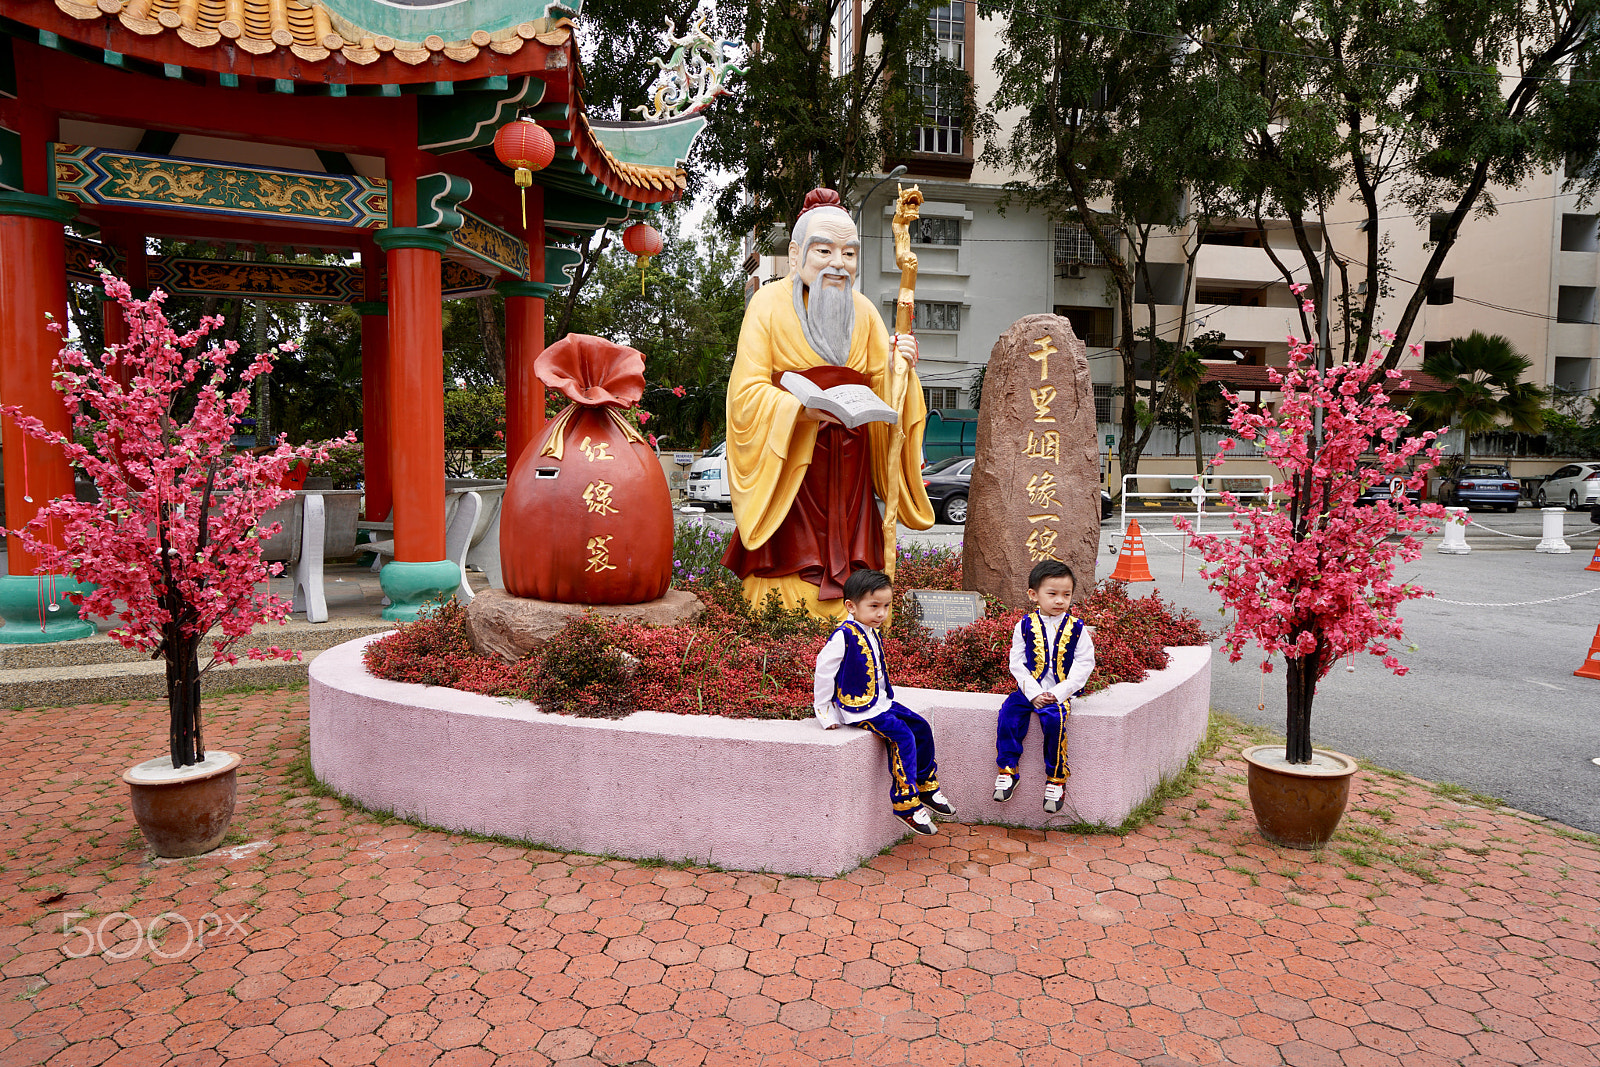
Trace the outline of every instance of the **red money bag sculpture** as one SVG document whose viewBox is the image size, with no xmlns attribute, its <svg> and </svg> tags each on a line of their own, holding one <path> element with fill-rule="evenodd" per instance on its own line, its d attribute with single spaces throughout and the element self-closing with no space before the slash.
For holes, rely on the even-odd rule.
<svg viewBox="0 0 1600 1067">
<path fill-rule="evenodd" d="M 674 530 L 670 491 L 658 459 L 641 434 L 619 413 L 637 404 L 644 389 L 644 357 L 640 352 L 596 336 L 572 334 L 550 346 L 537 358 L 534 369 L 541 381 L 573 401 L 549 425 L 517 464 L 505 492 L 501 528 L 502 573 L 506 591 L 513 596 L 573 604 L 634 604 L 658 599 L 668 591 L 672 574 Z"/>
</svg>

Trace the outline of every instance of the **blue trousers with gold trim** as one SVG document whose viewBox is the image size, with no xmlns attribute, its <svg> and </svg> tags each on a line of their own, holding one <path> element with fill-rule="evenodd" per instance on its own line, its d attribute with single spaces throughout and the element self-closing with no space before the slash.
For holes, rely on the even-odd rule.
<svg viewBox="0 0 1600 1067">
<path fill-rule="evenodd" d="M 938 789 L 937 773 L 933 736 L 929 723 L 917 713 L 896 702 L 886 712 L 850 725 L 871 731 L 885 742 L 891 780 L 890 789 L 892 806 L 897 811 L 911 811 L 921 806 L 920 793 L 930 793 Z"/>
<path fill-rule="evenodd" d="M 1070 775 L 1068 764 L 1068 747 L 1065 735 L 1065 720 L 1071 709 L 1057 703 L 1035 708 L 1019 691 L 1013 691 L 1002 704 L 997 722 L 997 763 L 1000 769 L 1014 772 L 1018 766 L 1032 719 L 1035 715 L 1039 718 L 1044 737 L 1044 762 L 1047 781 L 1063 783 Z"/>
</svg>

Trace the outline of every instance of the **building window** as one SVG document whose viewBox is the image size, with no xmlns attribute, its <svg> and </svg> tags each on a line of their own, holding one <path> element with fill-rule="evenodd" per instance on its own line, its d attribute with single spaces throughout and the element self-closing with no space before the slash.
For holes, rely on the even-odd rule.
<svg viewBox="0 0 1600 1067">
<path fill-rule="evenodd" d="M 1448 278 L 1436 278 L 1429 286 L 1426 298 L 1426 302 L 1431 305 L 1444 305 L 1454 303 L 1454 280 L 1452 276 Z"/>
<path fill-rule="evenodd" d="M 1596 288 L 1579 286 L 1558 286 L 1557 321 L 1561 323 L 1594 324 L 1596 320 Z"/>
<path fill-rule="evenodd" d="M 924 387 L 926 406 L 930 409 L 954 409 L 959 407 L 959 389 L 950 387 Z"/>
<path fill-rule="evenodd" d="M 946 245 L 954 246 L 960 244 L 960 220 L 955 218 L 926 217 L 917 219 L 910 228 L 911 242 L 919 244 Z"/>
<path fill-rule="evenodd" d="M 1585 252 L 1595 252 L 1600 249 L 1600 234 L 1597 234 L 1597 216 L 1590 214 L 1579 214 L 1567 213 L 1562 215 L 1562 229 L 1560 249 L 1564 251 Z"/>
<path fill-rule="evenodd" d="M 963 153 L 963 135 L 960 121 L 961 101 L 947 98 L 934 81 L 932 67 L 914 66 L 911 71 L 913 98 L 922 105 L 924 124 L 916 131 L 915 150 L 922 153 L 959 155 Z M 929 17 L 940 57 L 960 68 L 965 67 L 965 3 L 961 0 L 935 6 Z"/>
<path fill-rule="evenodd" d="M 913 328 L 919 330 L 942 331 L 955 332 L 960 330 L 961 304 L 955 303 L 916 301 L 914 307 Z"/>
<path fill-rule="evenodd" d="M 836 36 L 838 43 L 838 71 L 841 76 L 850 73 L 853 68 L 855 45 L 855 0 L 846 0 L 840 7 L 837 17 Z"/>
<path fill-rule="evenodd" d="M 1112 407 L 1114 398 L 1116 394 L 1116 386 L 1109 384 L 1094 383 L 1093 388 L 1096 421 L 1100 423 L 1113 423 Z"/>
<path fill-rule="evenodd" d="M 1054 231 L 1054 261 L 1057 269 L 1074 263 L 1092 266 L 1104 266 L 1106 262 L 1086 228 L 1076 223 L 1055 224 Z"/>
</svg>

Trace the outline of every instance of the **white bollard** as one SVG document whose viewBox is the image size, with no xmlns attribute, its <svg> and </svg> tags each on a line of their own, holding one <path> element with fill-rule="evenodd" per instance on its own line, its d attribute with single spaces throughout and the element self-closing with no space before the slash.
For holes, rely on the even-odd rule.
<svg viewBox="0 0 1600 1067">
<path fill-rule="evenodd" d="M 1536 552 L 1553 553 L 1569 553 L 1571 549 L 1564 540 L 1563 526 L 1566 509 L 1561 507 L 1546 507 L 1541 509 L 1543 517 L 1542 539 L 1536 547 Z"/>
<path fill-rule="evenodd" d="M 1443 533 L 1443 538 L 1436 551 L 1446 554 L 1469 554 L 1472 550 L 1465 540 L 1468 507 L 1448 507 Z"/>
</svg>

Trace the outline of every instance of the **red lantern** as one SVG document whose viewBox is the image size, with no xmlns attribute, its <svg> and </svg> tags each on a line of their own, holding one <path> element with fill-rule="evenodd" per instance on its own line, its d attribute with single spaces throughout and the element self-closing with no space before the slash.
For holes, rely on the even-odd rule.
<svg viewBox="0 0 1600 1067">
<path fill-rule="evenodd" d="M 644 293 L 645 270 L 651 257 L 660 254 L 664 247 L 664 241 L 661 233 L 649 224 L 641 222 L 629 227 L 623 234 L 623 243 L 626 250 L 637 257 L 637 262 L 641 270 L 641 295 Z"/>
<path fill-rule="evenodd" d="M 532 172 L 546 168 L 554 159 L 555 145 L 551 134 L 525 114 L 499 129 L 495 135 L 494 146 L 498 160 L 514 170 L 515 183 L 522 191 L 524 229 L 526 229 L 526 189 L 532 184 Z"/>
</svg>

